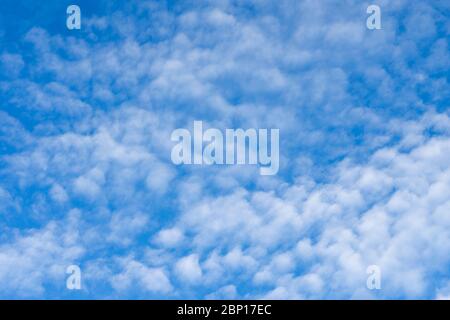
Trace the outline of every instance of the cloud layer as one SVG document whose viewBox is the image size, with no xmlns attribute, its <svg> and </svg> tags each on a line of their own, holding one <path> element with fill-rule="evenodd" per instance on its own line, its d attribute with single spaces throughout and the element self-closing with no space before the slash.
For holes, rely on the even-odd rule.
<svg viewBox="0 0 450 320">
<path fill-rule="evenodd" d="M 366 30 L 367 3 L 356 1 L 220 1 L 138 1 L 113 5 L 100 1 L 95 6 L 81 0 L 82 30 L 69 32 L 62 23 L 66 7 L 53 0 L 42 9 L 26 10 L 13 19 L 6 10 L 0 22 L 0 215 L 0 298 L 274 298 L 278 299 L 443 298 L 449 297 L 450 235 L 450 119 L 448 115 L 449 87 L 449 6 L 440 1 L 376 1 L 382 11 L 382 30 Z M 194 119 L 214 128 L 280 128 L 280 172 L 274 177 L 261 177 L 256 166 L 174 166 L 170 160 L 172 130 L 180 127 L 191 128 Z M 66 290 L 66 266 L 78 264 L 82 272 L 82 291 Z M 379 265 L 382 275 L 381 291 L 366 288 L 367 266 Z"/>
</svg>

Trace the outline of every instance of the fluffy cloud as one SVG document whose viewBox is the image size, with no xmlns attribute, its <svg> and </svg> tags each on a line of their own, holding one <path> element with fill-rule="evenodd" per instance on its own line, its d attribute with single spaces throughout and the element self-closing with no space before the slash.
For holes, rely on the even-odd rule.
<svg viewBox="0 0 450 320">
<path fill-rule="evenodd" d="M 202 276 L 202 271 L 199 264 L 198 260 L 198 256 L 194 254 L 184 257 L 177 261 L 175 267 L 175 271 L 180 281 L 186 281 L 192 283 L 198 283 Z"/>
<path fill-rule="evenodd" d="M 9 240 L 7 242 L 4 234 L 3 237 L 4 241 L 0 247 L 0 282 L 3 288 L 0 296 L 4 298 L 18 297 L 25 298 L 29 298 L 46 295 L 46 285 L 50 282 L 59 283 L 60 288 L 65 288 L 65 276 L 66 268 L 70 265 L 78 263 L 85 252 L 85 248 L 80 238 L 80 228 L 79 221 L 80 217 L 78 212 L 72 210 L 69 214 L 64 224 L 62 223 L 51 222 L 39 230 L 31 229 L 22 235 L 12 232 L 8 233 Z"/>
<path fill-rule="evenodd" d="M 137 261 L 132 260 L 130 261 L 126 261 L 124 271 L 111 277 L 112 286 L 117 290 L 123 291 L 133 287 L 136 283 L 146 291 L 154 293 L 166 294 L 173 290 L 164 270 L 160 268 L 149 268 Z"/>
</svg>

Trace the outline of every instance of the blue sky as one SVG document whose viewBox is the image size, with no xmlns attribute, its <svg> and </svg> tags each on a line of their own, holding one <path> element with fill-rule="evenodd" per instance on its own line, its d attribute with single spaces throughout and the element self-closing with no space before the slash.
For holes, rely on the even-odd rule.
<svg viewBox="0 0 450 320">
<path fill-rule="evenodd" d="M 3 0 L 0 7 L 0 298 L 95 299 L 111 298 L 152 299 L 263 299 L 438 299 L 450 297 L 450 177 L 449 58 L 450 6 L 447 1 L 319 1 L 315 0 L 247 1 L 44 1 Z M 276 176 L 261 176 L 256 166 L 176 166 L 170 161 L 172 130 L 191 127 L 194 119 L 216 128 L 280 128 L 280 170 Z M 66 267 L 78 264 L 82 273 L 82 290 L 66 289 Z M 366 29 L 367 8 L 371 3 L 381 6 L 382 30 Z M 76 3 L 81 9 L 81 30 L 66 29 L 66 7 Z M 376 265 L 381 269 L 382 289 L 370 291 L 366 286 L 367 266 Z"/>
</svg>

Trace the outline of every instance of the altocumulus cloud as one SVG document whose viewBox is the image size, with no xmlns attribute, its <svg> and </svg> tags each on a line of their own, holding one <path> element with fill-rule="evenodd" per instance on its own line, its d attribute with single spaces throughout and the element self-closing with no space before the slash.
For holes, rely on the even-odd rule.
<svg viewBox="0 0 450 320">
<path fill-rule="evenodd" d="M 16 18 L 0 12 L 0 103 L 0 297 L 171 298 L 445 298 L 449 297 L 450 233 L 450 119 L 448 115 L 449 87 L 449 5 L 441 1 L 376 1 L 382 11 L 382 30 L 366 30 L 366 2 L 356 1 L 221 1 L 137 1 L 111 6 L 100 0 L 96 6 L 81 0 L 82 30 L 68 31 L 62 23 L 66 8 L 56 0 L 45 3 L 46 11 L 22 9 L 35 6 L 30 1 L 8 2 Z M 170 133 L 177 128 L 190 126 L 197 119 L 214 128 L 280 128 L 280 171 L 275 177 L 260 176 L 256 167 L 231 166 L 179 167 L 172 165 Z M 65 288 L 66 266 L 77 263 L 82 271 L 82 290 L 76 293 Z M 382 290 L 367 290 L 367 266 L 378 265 L 382 272 Z"/>
</svg>

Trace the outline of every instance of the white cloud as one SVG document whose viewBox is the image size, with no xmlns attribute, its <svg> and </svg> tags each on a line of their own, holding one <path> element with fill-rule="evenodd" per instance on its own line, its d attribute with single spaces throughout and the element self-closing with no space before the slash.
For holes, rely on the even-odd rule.
<svg viewBox="0 0 450 320">
<path fill-rule="evenodd" d="M 127 260 L 123 262 L 124 266 L 124 270 L 120 273 L 115 275 L 111 278 L 111 283 L 114 289 L 121 291 L 128 290 L 134 287 L 136 283 L 144 290 L 149 292 L 167 294 L 171 292 L 173 288 L 165 272 L 162 268 L 149 268 L 140 262 L 133 260 Z"/>
<path fill-rule="evenodd" d="M 227 285 L 214 292 L 205 296 L 206 299 L 216 300 L 220 299 L 225 300 L 237 299 L 238 297 L 237 290 L 235 286 L 233 285 Z"/>
<path fill-rule="evenodd" d="M 149 218 L 145 214 L 138 212 L 136 213 L 125 211 L 124 212 L 114 213 L 110 221 L 109 226 L 110 232 L 108 238 L 108 240 L 121 245 L 126 246 L 130 245 L 133 241 L 134 237 L 141 233 L 148 228 Z"/>
<path fill-rule="evenodd" d="M 55 185 L 54 183 L 50 191 L 50 196 L 51 194 L 52 199 L 58 202 L 63 203 L 67 201 L 69 199 L 66 191 L 65 191 L 63 187 L 56 183 Z"/>
<path fill-rule="evenodd" d="M 151 170 L 146 180 L 146 184 L 148 188 L 152 191 L 156 193 L 162 194 L 166 192 L 170 185 L 171 180 L 173 179 L 175 174 L 173 169 L 167 165 L 161 164 L 154 164 L 151 166 Z"/>
<path fill-rule="evenodd" d="M 85 249 L 79 239 L 79 235 L 77 231 L 79 218 L 76 214 L 70 214 L 65 224 L 51 222 L 39 230 L 31 230 L 25 233 L 11 237 L 9 242 L 0 245 L 0 285 L 2 289 L 0 296 L 7 298 L 14 296 L 25 298 L 36 297 L 45 293 L 45 285 L 49 280 L 60 284 L 61 288 L 65 285 L 66 271 L 66 267 L 77 262 L 83 256 Z"/>
<path fill-rule="evenodd" d="M 4 53 L 0 55 L 0 66 L 6 76 L 14 78 L 19 76 L 25 64 L 23 60 L 21 55 L 18 54 Z"/>
<path fill-rule="evenodd" d="M 185 281 L 189 283 L 198 284 L 202 276 L 202 270 L 199 264 L 199 257 L 195 254 L 191 254 L 180 259 L 176 262 L 175 267 L 175 272 L 180 281 L 184 282 Z"/>
<path fill-rule="evenodd" d="M 172 228 L 170 229 L 164 229 L 159 232 L 155 237 L 154 241 L 164 247 L 174 247 L 181 244 L 181 243 L 184 239 L 183 231 L 177 228 Z"/>
</svg>

